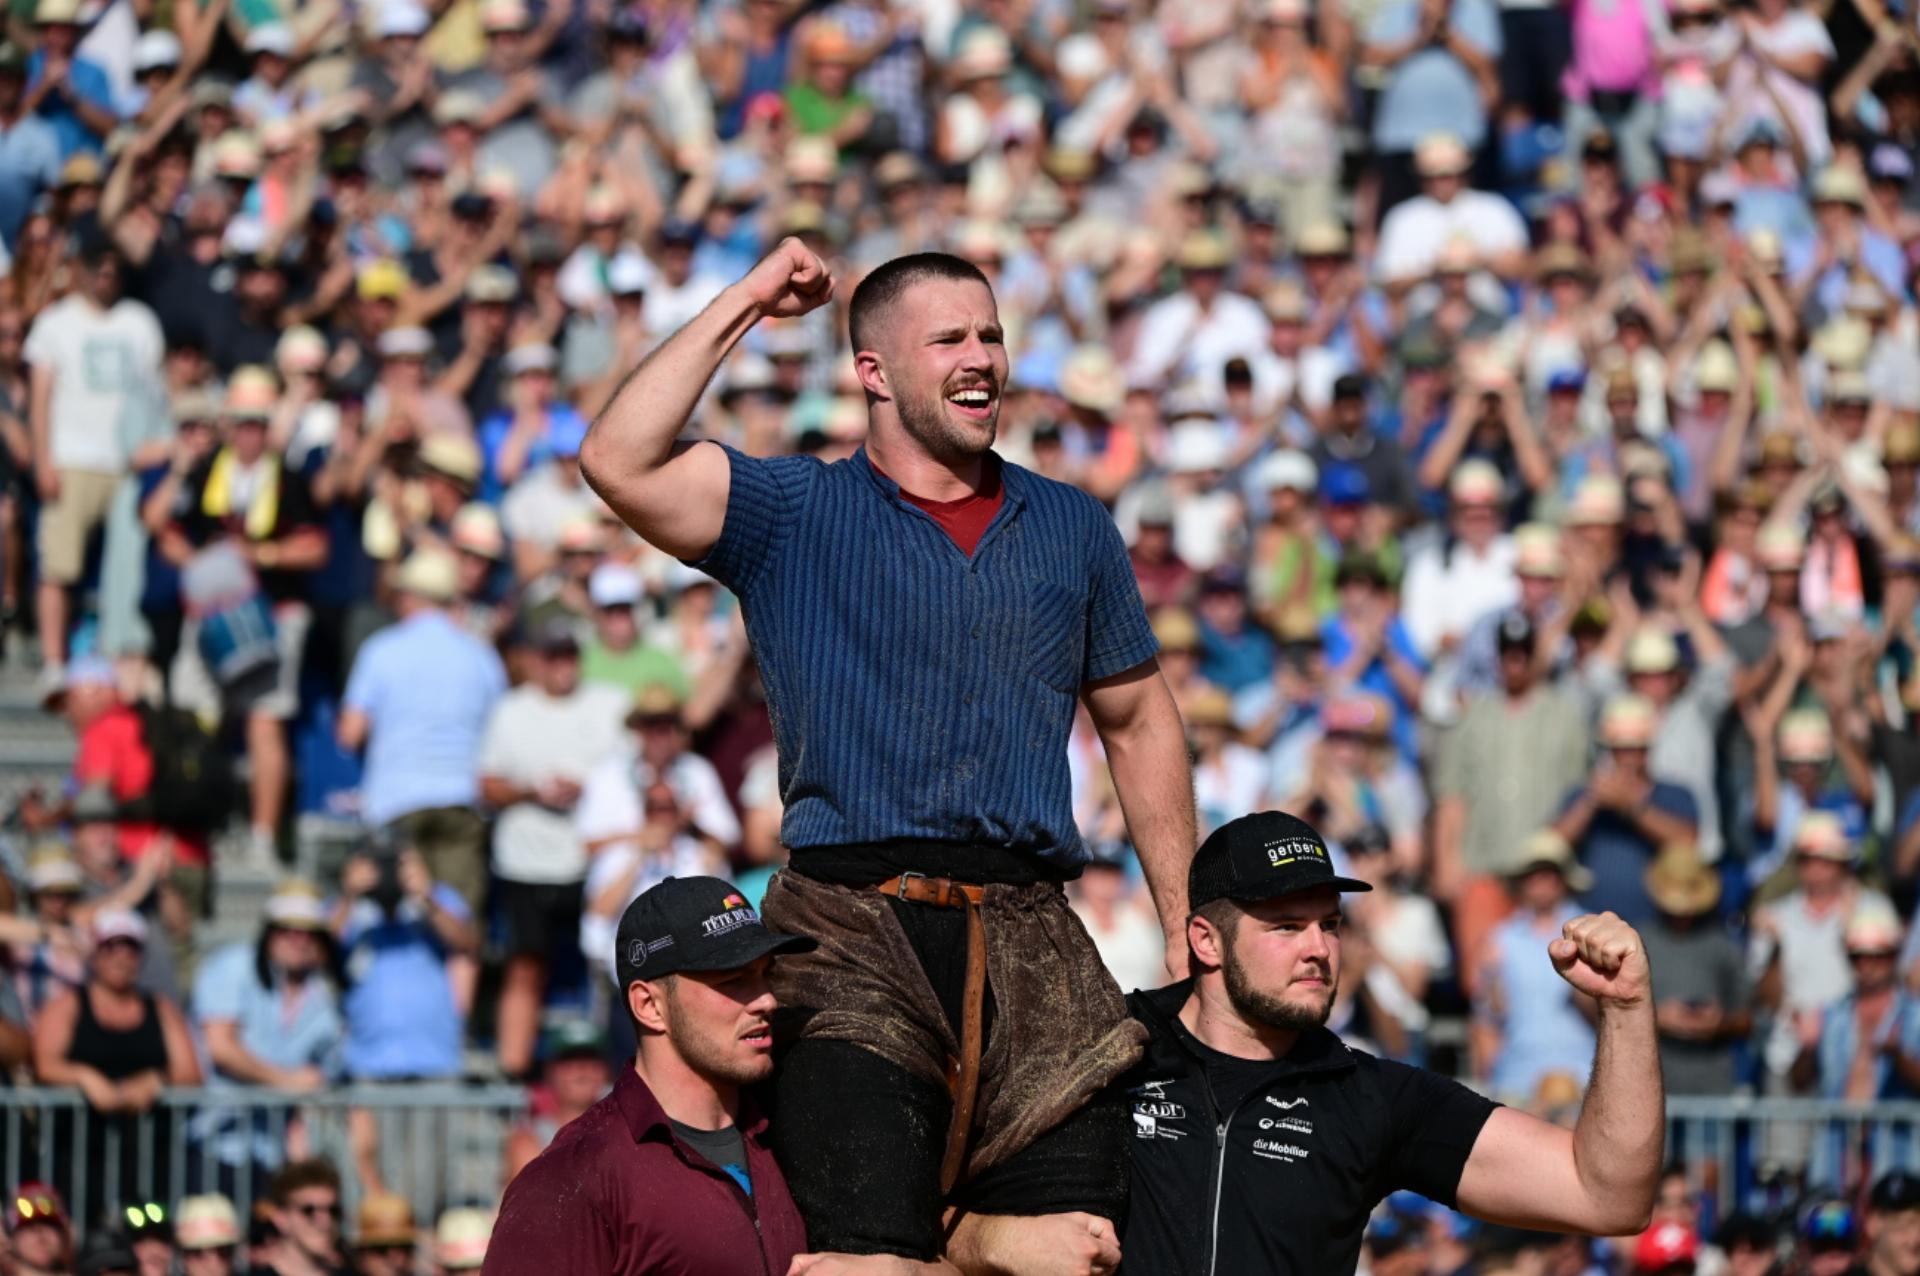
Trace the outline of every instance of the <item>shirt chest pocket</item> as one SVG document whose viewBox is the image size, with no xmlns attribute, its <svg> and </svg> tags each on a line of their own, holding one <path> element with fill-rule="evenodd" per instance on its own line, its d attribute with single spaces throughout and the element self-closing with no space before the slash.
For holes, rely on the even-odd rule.
<svg viewBox="0 0 1920 1276">
<path fill-rule="evenodd" d="M 1087 601 L 1084 590 L 1053 581 L 1036 581 L 1029 585 L 1026 601 L 1026 652 L 1032 674 L 1053 690 L 1074 695 L 1079 689 L 1085 654 Z"/>
</svg>

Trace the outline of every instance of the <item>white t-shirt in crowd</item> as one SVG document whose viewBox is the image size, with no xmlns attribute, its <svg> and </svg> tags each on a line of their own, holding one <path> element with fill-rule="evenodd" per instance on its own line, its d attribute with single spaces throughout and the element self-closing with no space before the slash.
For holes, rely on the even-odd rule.
<svg viewBox="0 0 1920 1276">
<path fill-rule="evenodd" d="M 621 751 L 628 698 L 612 687 L 584 684 L 569 696 L 555 697 L 529 683 L 507 694 L 496 704 L 481 745 L 479 772 L 528 787 L 560 778 L 580 784 L 601 761 Z M 513 882 L 552 884 L 580 881 L 587 871 L 587 856 L 570 814 L 525 801 L 501 811 L 493 830 L 493 868 L 500 877 Z"/>
<path fill-rule="evenodd" d="M 616 845 L 595 856 L 583 888 L 584 904 L 579 935 L 582 954 L 610 981 L 616 979 L 613 956 L 619 920 L 634 897 L 669 877 L 687 877 L 713 874 L 720 866 L 713 863 L 703 842 L 684 834 L 673 839 L 663 851 L 648 855 L 631 845 Z M 638 863 L 639 869 L 617 907 L 609 911 L 593 911 L 594 901 L 628 873 Z"/>
<path fill-rule="evenodd" d="M 574 827 L 583 844 L 637 834 L 644 822 L 644 789 L 652 783 L 651 769 L 630 746 L 598 764 L 588 775 L 574 818 Z M 708 760 L 687 752 L 670 763 L 665 779 L 699 831 L 729 848 L 738 844 L 741 836 L 740 824 L 718 775 Z"/>
<path fill-rule="evenodd" d="M 1098 926 L 1092 911 L 1076 900 L 1073 906 L 1093 942 L 1102 961 L 1123 992 L 1161 987 L 1167 980 L 1164 964 L 1164 938 L 1158 922 L 1151 910 L 1134 901 L 1129 901 L 1116 910 L 1110 927 Z"/>
<path fill-rule="evenodd" d="M 1394 207 L 1381 224 L 1376 261 L 1376 276 L 1386 283 L 1424 278 L 1431 273 L 1440 251 L 1457 235 L 1471 241 L 1482 260 L 1525 250 L 1529 244 L 1527 227 L 1512 204 L 1500 195 L 1466 189 L 1445 204 L 1423 194 Z"/>
<path fill-rule="evenodd" d="M 51 454 L 55 469 L 121 473 L 129 463 L 125 444 L 127 413 L 158 404 L 164 340 L 154 313 L 140 301 L 123 299 L 104 312 L 79 294 L 71 294 L 45 309 L 31 326 L 23 354 L 28 364 L 51 371 L 54 378 L 50 407 Z"/>
</svg>

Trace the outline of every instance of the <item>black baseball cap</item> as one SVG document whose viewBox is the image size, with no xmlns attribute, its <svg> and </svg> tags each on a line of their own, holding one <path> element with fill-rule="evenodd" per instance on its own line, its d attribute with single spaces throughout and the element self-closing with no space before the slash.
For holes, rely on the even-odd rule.
<svg viewBox="0 0 1920 1276">
<path fill-rule="evenodd" d="M 1535 629 L 1530 619 L 1522 611 L 1514 610 L 1506 613 L 1499 620 L 1497 630 L 1497 646 L 1502 651 L 1516 648 L 1530 649 L 1534 643 Z"/>
<path fill-rule="evenodd" d="M 1920 1177 L 1905 1170 L 1894 1170 L 1882 1176 L 1872 1186 L 1869 1203 L 1873 1211 L 1888 1213 L 1920 1209 Z"/>
<path fill-rule="evenodd" d="M 667 878 L 641 894 L 627 907 L 618 927 L 614 960 L 622 989 L 637 981 L 655 979 L 671 973 L 721 971 L 741 968 L 768 954 L 811 951 L 818 946 L 813 939 L 769 931 L 741 892 L 731 884 L 714 876 Z"/>
<path fill-rule="evenodd" d="M 1189 908 L 1194 911 L 1221 898 L 1256 902 L 1325 886 L 1341 892 L 1363 892 L 1373 889 L 1368 883 L 1335 874 L 1325 841 L 1309 824 L 1285 812 L 1265 811 L 1239 817 L 1218 828 L 1202 842 L 1189 871 Z"/>
</svg>

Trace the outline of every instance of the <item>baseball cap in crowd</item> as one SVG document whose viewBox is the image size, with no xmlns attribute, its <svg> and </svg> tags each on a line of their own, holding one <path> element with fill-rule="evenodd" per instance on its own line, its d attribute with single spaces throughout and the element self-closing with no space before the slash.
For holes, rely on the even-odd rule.
<svg viewBox="0 0 1920 1276">
<path fill-rule="evenodd" d="M 174 67 L 180 64 L 183 51 L 178 37 L 172 31 L 152 30 L 143 33 L 135 43 L 133 54 L 133 69 L 136 75 L 153 70 Z"/>
<path fill-rule="evenodd" d="M 1662 1222 L 1654 1225 L 1638 1237 L 1633 1246 L 1633 1272 L 1650 1274 L 1694 1271 L 1700 1245 L 1692 1229 L 1678 1222 Z"/>
<path fill-rule="evenodd" d="M 1340 557 L 1335 566 L 1334 582 L 1337 589 L 1351 583 L 1368 583 L 1380 589 L 1390 586 L 1390 575 L 1385 565 L 1376 553 L 1362 550 L 1349 550 Z"/>
<path fill-rule="evenodd" d="M 646 292 L 654 284 L 654 271 L 649 261 L 637 252 L 623 251 L 615 255 L 609 263 L 607 271 L 607 283 L 609 291 L 615 297 L 637 296 Z"/>
<path fill-rule="evenodd" d="M 1253 469 L 1254 486 L 1264 491 L 1289 490 L 1304 494 L 1312 494 L 1318 483 L 1318 472 L 1315 463 L 1306 453 L 1292 449 L 1281 449 L 1268 454 Z"/>
<path fill-rule="evenodd" d="M 402 38 L 416 38 L 424 35 L 431 25 L 431 18 L 426 8 L 412 0 L 384 0 L 375 13 L 372 29 L 377 39 Z"/>
<path fill-rule="evenodd" d="M 1364 1241 L 1369 1254 L 1376 1260 L 1414 1248 L 1424 1248 L 1428 1239 L 1425 1219 L 1393 1209 L 1389 1209 L 1370 1220 L 1365 1232 Z"/>
<path fill-rule="evenodd" d="M 255 27 L 248 35 L 244 44 L 244 50 L 248 55 L 268 54 L 282 58 L 291 58 L 295 47 L 295 39 L 293 29 L 283 22 L 268 22 Z"/>
<path fill-rule="evenodd" d="M 638 981 L 656 979 L 671 973 L 736 970 L 771 954 L 810 952 L 818 946 L 814 939 L 770 931 L 743 895 L 730 883 L 712 876 L 670 877 L 645 891 L 628 906 L 618 926 L 614 955 L 618 981 L 623 989 Z"/>
<path fill-rule="evenodd" d="M 60 1195 L 51 1185 L 37 1181 L 28 1181 L 19 1185 L 10 1200 L 5 1218 L 5 1230 L 10 1236 L 25 1226 L 45 1223 L 54 1225 L 70 1232 L 71 1224 Z"/>
<path fill-rule="evenodd" d="M 1579 863 L 1572 847 L 1562 835 L 1550 828 L 1540 830 L 1530 835 L 1522 842 L 1516 868 L 1512 875 L 1516 880 L 1542 868 L 1552 868 L 1558 873 L 1569 889 L 1577 893 L 1590 889 L 1593 882 L 1592 874 Z"/>
<path fill-rule="evenodd" d="M 448 1270 L 474 1270 L 483 1266 L 493 1225 L 493 1218 L 484 1211 L 472 1208 L 459 1208 L 446 1211 L 440 1216 L 435 1230 L 434 1259 L 439 1266 Z"/>
<path fill-rule="evenodd" d="M 1718 904 L 1722 891 L 1720 875 L 1701 859 L 1696 848 L 1685 843 L 1665 846 L 1643 876 L 1643 883 L 1649 896 L 1661 912 L 1678 917 L 1692 917 L 1710 913 Z"/>
<path fill-rule="evenodd" d="M 1742 1249 L 1751 1249 L 1771 1252 L 1778 1242 L 1778 1229 L 1772 1224 L 1754 1215 L 1742 1212 L 1729 1215 L 1714 1232 L 1714 1243 L 1721 1249 L 1730 1253 Z"/>
<path fill-rule="evenodd" d="M 143 948 L 147 945 L 150 935 L 148 924 L 140 914 L 130 909 L 114 908 L 103 910 L 96 915 L 92 927 L 92 936 L 96 947 L 116 941 L 129 941 Z"/>
<path fill-rule="evenodd" d="M 1794 835 L 1793 848 L 1797 854 L 1851 865 L 1854 852 L 1844 824 L 1838 815 L 1829 811 L 1816 809 L 1806 812 L 1801 818 Z"/>
<path fill-rule="evenodd" d="M 551 345 L 543 343 L 530 343 L 516 346 L 508 351 L 502 359 L 502 369 L 506 376 L 515 377 L 528 373 L 552 373 L 557 366 L 558 358 L 557 353 Z"/>
<path fill-rule="evenodd" d="M 1221 898 L 1253 903 L 1322 887 L 1342 892 L 1371 891 L 1369 883 L 1336 875 L 1325 841 L 1310 825 L 1294 816 L 1277 810 L 1243 815 L 1219 827 L 1203 841 L 1192 862 L 1189 874 L 1189 908 L 1195 911 Z"/>
<path fill-rule="evenodd" d="M 540 1055 L 548 1063 L 566 1059 L 581 1058 L 605 1059 L 608 1044 L 606 1034 L 591 1020 L 575 1016 L 569 1016 L 552 1023 L 543 1034 Z"/>
<path fill-rule="evenodd" d="M 117 1228 L 90 1235 L 74 1264 L 74 1276 L 134 1276 L 138 1265 L 128 1237 Z"/>
<path fill-rule="evenodd" d="M 1461 463 L 1454 471 L 1448 486 L 1449 497 L 1454 504 L 1463 506 L 1497 504 L 1504 497 L 1505 485 L 1497 467 L 1482 459 L 1474 458 Z"/>
<path fill-rule="evenodd" d="M 411 281 L 405 267 L 400 263 L 391 259 L 378 259 L 363 266 L 356 278 L 355 285 L 356 295 L 362 300 L 397 300 L 406 294 Z M 408 331 L 424 331 L 424 329 L 390 329 L 381 336 L 379 343 L 380 354 L 387 355 L 386 340 L 397 332 Z"/>
<path fill-rule="evenodd" d="M 1529 617 L 1522 611 L 1515 609 L 1507 612 L 1499 618 L 1496 630 L 1496 642 L 1499 651 L 1518 650 L 1531 651 L 1535 643 L 1536 629 Z"/>
<path fill-rule="evenodd" d="M 1920 1209 L 1920 1176 L 1903 1169 L 1896 1169 L 1881 1176 L 1872 1186 L 1869 1198 L 1870 1209 L 1879 1213 L 1895 1213 Z"/>
<path fill-rule="evenodd" d="M 237 1213 L 231 1201 L 223 1195 L 207 1194 L 186 1197 L 179 1203 L 175 1218 L 175 1245 L 183 1251 L 203 1251 L 239 1245 L 241 1237 Z"/>
<path fill-rule="evenodd" d="M 412 1205 L 405 1196 L 389 1192 L 373 1192 L 363 1198 L 356 1213 L 352 1245 L 361 1249 L 385 1249 L 414 1246 L 418 1231 Z"/>
<path fill-rule="evenodd" d="M 1801 1237 L 1811 1251 L 1818 1252 L 1850 1251 L 1858 1244 L 1857 1221 L 1852 1210 L 1844 1201 L 1830 1200 L 1814 1204 L 1802 1218 Z"/>
<path fill-rule="evenodd" d="M 579 635 L 572 620 L 556 616 L 537 625 L 530 634 L 531 646 L 542 655 L 553 656 L 570 654 L 577 655 L 580 649 Z"/>
<path fill-rule="evenodd" d="M 644 593 L 644 587 L 640 576 L 633 568 L 625 564 L 609 562 L 596 566 L 589 577 L 588 590 L 591 602 L 597 608 L 631 607 L 640 601 Z"/>
<path fill-rule="evenodd" d="M 1328 466 L 1320 472 L 1319 493 L 1321 501 L 1333 506 L 1354 506 L 1367 504 L 1371 499 L 1371 484 L 1364 470 L 1349 463 L 1337 462 Z"/>
</svg>

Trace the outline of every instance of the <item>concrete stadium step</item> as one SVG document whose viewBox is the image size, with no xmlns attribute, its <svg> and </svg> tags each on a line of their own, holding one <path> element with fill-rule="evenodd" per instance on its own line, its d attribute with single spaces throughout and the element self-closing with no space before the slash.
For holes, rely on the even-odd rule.
<svg viewBox="0 0 1920 1276">
<path fill-rule="evenodd" d="M 69 771 L 76 747 L 72 732 L 64 720 L 40 709 L 35 670 L 15 645 L 0 664 L 0 811 L 10 808 L 31 786 L 55 791 Z"/>
</svg>

